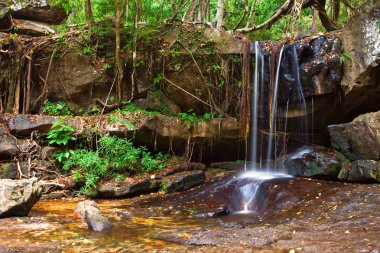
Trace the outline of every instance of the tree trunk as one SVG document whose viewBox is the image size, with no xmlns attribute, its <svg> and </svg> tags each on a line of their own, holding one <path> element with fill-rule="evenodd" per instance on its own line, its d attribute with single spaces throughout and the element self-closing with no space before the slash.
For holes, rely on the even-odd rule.
<svg viewBox="0 0 380 253">
<path fill-rule="evenodd" d="M 25 99 L 24 109 L 25 107 L 25 109 L 23 113 L 28 114 L 30 113 L 30 106 L 31 88 L 31 81 L 32 63 L 32 58 L 30 58 L 29 60 L 28 58 L 27 73 L 26 90 L 24 95 Z"/>
<path fill-rule="evenodd" d="M 199 0 L 198 15 L 198 19 L 200 22 L 204 22 L 206 17 L 207 3 L 207 1 L 205 0 Z"/>
<path fill-rule="evenodd" d="M 20 99 L 21 81 L 19 76 L 18 75 L 15 89 L 14 97 L 14 101 L 13 112 L 14 114 L 18 114 L 19 113 L 20 105 Z"/>
<path fill-rule="evenodd" d="M 159 11 L 158 12 L 156 19 L 156 23 L 157 22 L 160 20 L 163 10 L 165 2 L 165 0 L 162 0 Z"/>
<path fill-rule="evenodd" d="M 125 9 L 127 1 L 119 0 L 115 0 L 115 6 L 116 10 L 115 17 L 115 37 L 116 35 L 115 44 L 115 62 L 116 66 L 117 84 L 117 94 L 118 104 L 121 105 L 123 96 L 122 88 L 123 72 L 123 67 L 121 57 L 121 20 L 124 14 Z"/>
<path fill-rule="evenodd" d="M 312 18 L 311 33 L 312 35 L 316 33 L 317 29 L 316 21 L 318 13 L 318 11 L 316 10 L 312 10 Z"/>
<path fill-rule="evenodd" d="M 189 4 L 188 8 L 185 13 L 183 17 L 183 21 L 191 22 L 195 21 L 195 13 L 197 5 L 197 0 L 191 0 L 190 4 Z"/>
<path fill-rule="evenodd" d="M 215 26 L 217 29 L 221 29 L 223 27 L 224 23 L 223 24 L 225 13 L 225 11 L 224 0 L 218 0 L 217 11 L 215 19 Z"/>
<path fill-rule="evenodd" d="M 334 0 L 333 7 L 333 20 L 336 26 L 338 23 L 340 11 L 340 0 Z"/>
<path fill-rule="evenodd" d="M 85 12 L 86 20 L 87 24 L 91 27 L 93 23 L 94 19 L 93 14 L 91 2 L 90 0 L 85 0 L 84 2 L 85 8 Z"/>
<path fill-rule="evenodd" d="M 314 8 L 318 11 L 319 17 L 323 26 L 324 26 L 327 31 L 331 31 L 336 30 L 338 29 L 337 25 L 328 17 L 327 12 L 325 8 L 326 2 L 326 0 L 314 0 L 313 3 Z"/>
</svg>

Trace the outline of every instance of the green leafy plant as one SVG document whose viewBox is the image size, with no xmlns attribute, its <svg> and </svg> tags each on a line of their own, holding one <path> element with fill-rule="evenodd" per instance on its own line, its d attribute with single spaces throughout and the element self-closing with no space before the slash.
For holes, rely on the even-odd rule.
<svg viewBox="0 0 380 253">
<path fill-rule="evenodd" d="M 48 132 L 47 139 L 50 139 L 49 143 L 52 144 L 62 145 L 66 146 L 67 145 L 69 141 L 73 141 L 77 139 L 76 138 L 73 134 L 74 134 L 74 129 L 70 126 L 66 125 L 60 121 L 58 121 L 53 124 L 52 129 Z"/>
<path fill-rule="evenodd" d="M 65 163 L 73 153 L 73 150 L 67 148 L 67 144 L 71 141 L 77 140 L 76 139 L 74 135 L 74 129 L 70 126 L 66 125 L 60 121 L 58 121 L 53 124 L 52 129 L 48 132 L 47 139 L 49 140 L 49 144 L 54 144 L 59 146 L 63 146 L 63 149 L 55 154 L 53 157 L 59 162 L 61 163 Z"/>
<path fill-rule="evenodd" d="M 138 175 L 142 173 L 151 172 L 164 168 L 168 161 L 168 157 L 160 153 L 155 156 L 148 152 L 145 147 L 134 147 L 129 140 L 112 136 L 103 136 L 98 142 L 98 149 L 95 151 L 83 149 L 78 149 L 72 152 L 71 154 L 65 162 L 63 167 L 65 171 L 73 170 L 73 174 L 78 182 L 84 183 L 84 185 L 81 189 L 80 193 L 86 193 L 86 194 L 92 190 L 100 180 L 109 178 L 116 175 L 117 180 L 124 180 L 126 172 Z"/>
<path fill-rule="evenodd" d="M 71 115 L 73 114 L 71 110 L 65 102 L 59 102 L 55 103 L 48 101 L 44 103 L 42 107 L 42 112 L 48 115 L 55 116 L 60 116 Z"/>
<path fill-rule="evenodd" d="M 342 63 L 347 62 L 349 67 L 353 66 L 352 65 L 352 57 L 350 53 L 351 52 L 344 52 L 340 55 L 339 59 L 341 64 Z"/>
</svg>

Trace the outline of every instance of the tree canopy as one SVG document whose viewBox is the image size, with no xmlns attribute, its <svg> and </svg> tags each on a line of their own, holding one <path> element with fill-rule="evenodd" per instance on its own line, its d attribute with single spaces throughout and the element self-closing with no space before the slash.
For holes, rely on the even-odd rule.
<svg viewBox="0 0 380 253">
<path fill-rule="evenodd" d="M 54 0 L 54 3 L 63 6 L 70 15 L 65 27 L 82 25 L 106 19 L 114 20 L 119 9 L 118 15 L 123 14 L 119 17 L 122 25 L 146 24 L 151 25 L 162 22 L 169 22 L 202 23 L 223 30 L 232 30 L 249 34 L 256 39 L 278 39 L 285 36 L 291 36 L 301 34 L 307 35 L 312 33 L 336 30 L 341 28 L 343 24 L 355 9 L 364 0 L 287 0 L 283 1 L 273 0 L 160 0 L 86 0 L 82 1 L 70 0 Z"/>
</svg>

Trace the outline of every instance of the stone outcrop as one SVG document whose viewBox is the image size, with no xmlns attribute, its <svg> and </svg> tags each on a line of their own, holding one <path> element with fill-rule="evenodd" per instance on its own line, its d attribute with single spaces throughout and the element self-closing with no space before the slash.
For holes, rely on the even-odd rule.
<svg viewBox="0 0 380 253">
<path fill-rule="evenodd" d="M 29 212 L 33 206 L 40 198 L 42 194 L 42 188 L 40 184 L 35 177 L 30 179 L 19 180 L 0 179 L 0 218 L 15 216 L 27 216 Z"/>
<path fill-rule="evenodd" d="M 54 34 L 55 32 L 49 25 L 37 21 L 33 21 L 17 19 L 12 19 L 13 24 L 14 28 L 12 29 L 16 29 L 18 33 L 20 33 L 26 35 L 35 36 L 33 37 L 43 36 L 51 34 Z"/>
<path fill-rule="evenodd" d="M 341 85 L 345 95 L 343 108 L 349 113 L 355 115 L 367 111 L 380 110 L 380 105 L 378 102 L 380 99 L 380 32 L 378 20 L 380 19 L 380 0 L 372 0 L 366 2 L 346 24 L 343 30 L 343 38 L 344 54 L 341 56 L 344 61 L 344 73 Z"/>
<path fill-rule="evenodd" d="M 165 193 L 172 193 L 187 190 L 202 184 L 205 182 L 205 171 L 196 169 L 205 169 L 204 164 L 193 163 L 192 165 L 187 167 L 179 165 L 160 171 L 149 178 L 144 178 L 140 179 L 130 178 L 120 181 L 101 182 L 94 193 L 90 193 L 91 197 L 102 198 L 128 198 L 150 193 L 161 191 Z"/>
<path fill-rule="evenodd" d="M 10 1 L 7 1 L 0 3 L 0 31 L 22 34 L 33 36 L 42 36 L 54 33 L 54 30 L 51 29 L 49 25 L 57 25 L 62 23 L 67 18 L 68 14 L 64 9 L 58 6 L 53 6 L 49 4 L 49 1 L 45 0 L 19 0 L 14 2 Z"/>
<path fill-rule="evenodd" d="M 153 150 L 167 151 L 171 150 L 179 154 L 184 153 L 188 144 L 189 139 L 195 143 L 194 150 L 199 150 L 199 152 L 194 152 L 194 158 L 201 157 L 207 161 L 210 158 L 222 160 L 234 160 L 239 159 L 242 151 L 240 148 L 242 141 L 240 136 L 238 120 L 230 119 L 215 119 L 208 121 L 196 122 L 192 122 L 162 115 L 145 115 L 141 113 L 137 113 L 139 119 L 131 121 L 131 118 L 120 112 L 120 114 L 114 115 L 121 119 L 115 123 L 109 121 L 110 115 L 95 116 L 89 117 L 66 117 L 65 124 L 72 126 L 75 130 L 76 134 L 83 135 L 87 134 L 92 135 L 96 131 L 105 134 L 115 135 L 123 137 L 130 137 L 136 145 L 144 145 Z M 10 131 L 17 136 L 22 136 L 29 137 L 33 131 L 38 131 L 42 133 L 47 133 L 55 122 L 61 118 L 43 115 L 20 115 L 6 115 Z"/>
<path fill-rule="evenodd" d="M 380 111 L 361 115 L 349 123 L 337 125 L 330 125 L 328 128 L 330 134 L 332 146 L 352 161 L 357 160 L 380 160 Z"/>
<path fill-rule="evenodd" d="M 48 24 L 57 25 L 62 23 L 66 19 L 68 15 L 64 9 L 60 7 L 50 5 L 48 0 L 18 0 L 16 4 L 13 5 L 11 13 L 14 18 L 30 20 L 48 23 Z"/>
<path fill-rule="evenodd" d="M 76 52 L 67 52 L 61 57 L 53 61 L 53 66 L 50 72 L 48 80 L 49 86 L 48 99 L 51 101 L 68 101 L 69 105 L 76 107 L 81 107 L 85 108 L 89 106 L 94 98 L 97 97 L 104 98 L 109 91 L 109 87 L 102 82 L 102 77 L 92 63 L 92 58 L 88 56 L 79 54 Z M 46 65 L 50 64 L 47 60 Z M 43 76 L 47 76 L 44 72 Z"/>
</svg>

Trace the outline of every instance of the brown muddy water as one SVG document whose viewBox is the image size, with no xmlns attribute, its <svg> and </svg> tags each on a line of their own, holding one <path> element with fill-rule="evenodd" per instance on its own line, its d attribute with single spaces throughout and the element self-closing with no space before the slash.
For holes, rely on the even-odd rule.
<svg viewBox="0 0 380 253">
<path fill-rule="evenodd" d="M 240 208 L 238 189 L 250 182 L 235 179 L 231 176 L 221 181 L 187 192 L 169 195 L 155 194 L 126 200 L 96 200 L 104 214 L 109 217 L 113 225 L 112 231 L 105 233 L 96 233 L 87 230 L 87 225 L 72 218 L 72 213 L 78 201 L 83 200 L 78 198 L 49 200 L 41 200 L 34 207 L 28 217 L 0 219 L 0 252 L 374 252 L 380 252 L 380 242 L 378 238 L 380 230 L 380 185 L 350 184 L 300 179 L 278 179 L 266 181 L 258 192 L 255 213 L 243 214 L 230 213 Z"/>
</svg>

